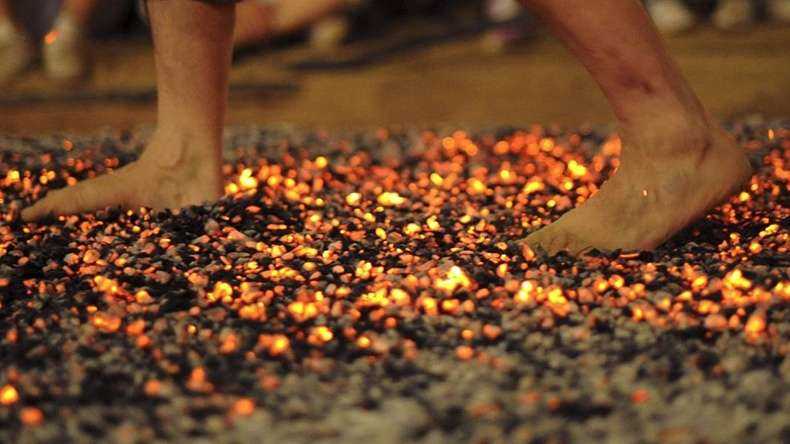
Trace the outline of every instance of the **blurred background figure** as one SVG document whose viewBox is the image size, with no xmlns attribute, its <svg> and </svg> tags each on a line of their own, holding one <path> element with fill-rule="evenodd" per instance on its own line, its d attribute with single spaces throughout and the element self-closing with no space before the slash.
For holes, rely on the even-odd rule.
<svg viewBox="0 0 790 444">
<path fill-rule="evenodd" d="M 7 83 L 32 66 L 41 57 L 46 75 L 54 80 L 71 82 L 86 78 L 90 71 L 91 65 L 88 41 L 89 33 L 95 29 L 111 27 L 121 17 L 128 13 L 130 2 L 122 0 L 117 0 L 101 2 L 101 8 L 97 8 L 100 2 L 96 0 L 30 0 L 22 1 L 0 0 L 0 83 Z"/>
<path fill-rule="evenodd" d="M 266 42 L 272 39 L 292 34 L 310 27 L 309 40 L 311 46 L 321 49 L 335 48 L 346 39 L 350 31 L 350 23 L 345 11 L 358 6 L 362 1 L 336 0 L 245 0 L 237 6 L 237 19 L 234 37 L 236 47 L 242 48 Z"/>
<path fill-rule="evenodd" d="M 790 0 L 718 0 L 715 4 L 711 17 L 711 21 L 714 26 L 723 30 L 743 30 L 754 24 L 762 13 L 767 20 L 772 20 L 782 23 L 790 23 Z M 646 6 L 658 29 L 665 34 L 678 34 L 689 30 L 695 26 L 699 20 L 699 15 L 693 3 L 705 3 L 680 0 L 646 0 Z"/>
<path fill-rule="evenodd" d="M 534 25 L 523 7 L 518 0 L 485 0 L 484 7 L 485 18 L 490 21 L 496 23 L 502 23 L 502 25 L 497 27 L 493 30 L 485 33 L 482 40 L 485 49 L 492 52 L 501 52 L 515 44 L 534 36 Z"/>
</svg>

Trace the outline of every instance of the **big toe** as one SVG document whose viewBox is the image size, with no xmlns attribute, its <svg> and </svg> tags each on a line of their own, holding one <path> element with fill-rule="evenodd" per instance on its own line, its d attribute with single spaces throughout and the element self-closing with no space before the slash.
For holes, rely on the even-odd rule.
<svg viewBox="0 0 790 444">
<path fill-rule="evenodd" d="M 22 211 L 21 216 L 24 221 L 35 221 L 51 215 L 64 215 L 96 211 L 110 206 L 127 205 L 128 187 L 123 187 L 116 183 L 108 183 L 107 176 L 103 176 L 99 178 L 80 183 L 74 186 L 50 192 L 46 197 L 30 207 Z"/>
<path fill-rule="evenodd" d="M 549 248 L 551 245 L 552 229 L 551 225 L 547 227 L 542 228 L 526 237 L 523 242 L 535 252 L 539 252 L 550 253 Z"/>
</svg>

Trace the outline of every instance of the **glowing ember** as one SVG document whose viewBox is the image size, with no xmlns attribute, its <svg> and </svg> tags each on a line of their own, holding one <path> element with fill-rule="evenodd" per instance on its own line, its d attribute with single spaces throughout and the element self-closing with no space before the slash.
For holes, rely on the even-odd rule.
<svg viewBox="0 0 790 444">
<path fill-rule="evenodd" d="M 296 141 L 272 136 L 276 149 L 254 152 L 259 140 L 242 140 L 228 151 L 237 158 L 223 167 L 229 195 L 215 204 L 163 213 L 143 209 L 54 218 L 43 223 L 22 224 L 17 210 L 48 191 L 118 167 L 129 155 L 97 160 L 81 147 L 105 145 L 54 138 L 54 150 L 27 156 L 8 151 L 0 161 L 0 197 L 5 223 L 0 226 L 0 354 L 6 358 L 0 377 L 0 440 L 28 425 L 44 424 L 30 433 L 66 429 L 65 416 L 79 427 L 119 428 L 106 436 L 123 438 L 126 423 L 145 426 L 145 439 L 166 439 L 157 432 L 213 437 L 247 416 L 275 419 L 264 426 L 282 431 L 280 418 L 322 418 L 348 408 L 376 418 L 390 407 L 433 436 L 432 420 L 462 439 L 456 419 L 482 440 L 500 441 L 501 436 L 482 434 L 473 420 L 481 416 L 512 427 L 513 440 L 563 441 L 567 435 L 542 434 L 548 425 L 593 418 L 603 424 L 625 417 L 634 418 L 644 430 L 668 427 L 657 411 L 673 411 L 667 393 L 683 395 L 689 409 L 711 408 L 699 390 L 732 394 L 717 400 L 723 409 L 757 415 L 745 398 L 768 399 L 781 385 L 781 361 L 787 350 L 786 320 L 790 283 L 785 265 L 790 237 L 785 223 L 790 131 L 776 127 L 773 142 L 765 142 L 766 129 L 740 133 L 755 157 L 761 156 L 761 167 L 748 186 L 667 245 L 653 252 L 594 252 L 582 257 L 546 257 L 517 241 L 592 197 L 620 163 L 620 138 L 536 126 L 528 130 L 486 134 L 419 132 L 398 135 L 383 130 L 364 140 L 367 147 L 317 134 Z M 636 197 L 662 198 L 655 190 L 636 188 Z M 141 414 L 131 405 L 142 398 L 152 415 Z M 752 404 L 776 410 L 782 403 L 772 399 Z M 76 402 L 87 407 L 65 414 L 61 407 Z M 94 397 L 102 398 L 102 415 L 95 416 Z M 622 412 L 645 408 L 644 418 Z"/>
</svg>

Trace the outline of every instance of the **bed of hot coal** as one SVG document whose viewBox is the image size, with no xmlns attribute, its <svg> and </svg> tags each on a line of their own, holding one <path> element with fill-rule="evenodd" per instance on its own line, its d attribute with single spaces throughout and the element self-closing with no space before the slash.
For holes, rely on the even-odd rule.
<svg viewBox="0 0 790 444">
<path fill-rule="evenodd" d="M 19 209 L 49 191 L 104 172 L 135 159 L 144 137 L 130 132 L 71 138 L 0 139 L 1 224 L 0 229 L 0 440 L 149 442 L 153 439 L 288 442 L 451 442 L 456 441 L 777 442 L 790 440 L 789 237 L 790 126 L 780 123 L 733 124 L 731 128 L 759 168 L 746 189 L 654 253 L 595 253 L 579 258 L 546 258 L 520 248 L 516 241 L 589 197 L 618 164 L 620 139 L 603 131 L 533 128 L 475 132 L 391 130 L 342 135 L 274 129 L 235 129 L 228 138 L 226 196 L 218 203 L 167 214 L 109 211 L 24 225 L 17 219 Z"/>
</svg>

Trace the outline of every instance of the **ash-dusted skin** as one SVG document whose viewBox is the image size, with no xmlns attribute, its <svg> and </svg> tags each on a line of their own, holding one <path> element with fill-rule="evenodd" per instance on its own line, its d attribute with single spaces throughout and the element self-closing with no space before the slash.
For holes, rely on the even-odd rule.
<svg viewBox="0 0 790 444">
<path fill-rule="evenodd" d="M 636 0 L 535 0 L 524 2 L 542 16 L 585 66 L 606 95 L 618 119 L 624 144 L 622 167 L 596 196 L 552 225 L 527 237 L 526 244 L 552 254 L 565 250 L 576 254 L 592 249 L 652 249 L 700 217 L 743 184 L 752 175 L 745 156 L 730 137 L 711 120 L 669 56 L 643 7 Z M 227 101 L 227 87 L 235 9 L 226 2 L 198 3 L 191 0 L 174 0 L 149 3 L 155 45 L 160 96 L 158 131 L 141 160 L 117 172 L 55 193 L 22 213 L 25 220 L 35 220 L 47 215 L 90 211 L 112 205 L 130 207 L 176 208 L 219 198 L 221 191 L 220 161 L 222 125 Z"/>
</svg>

